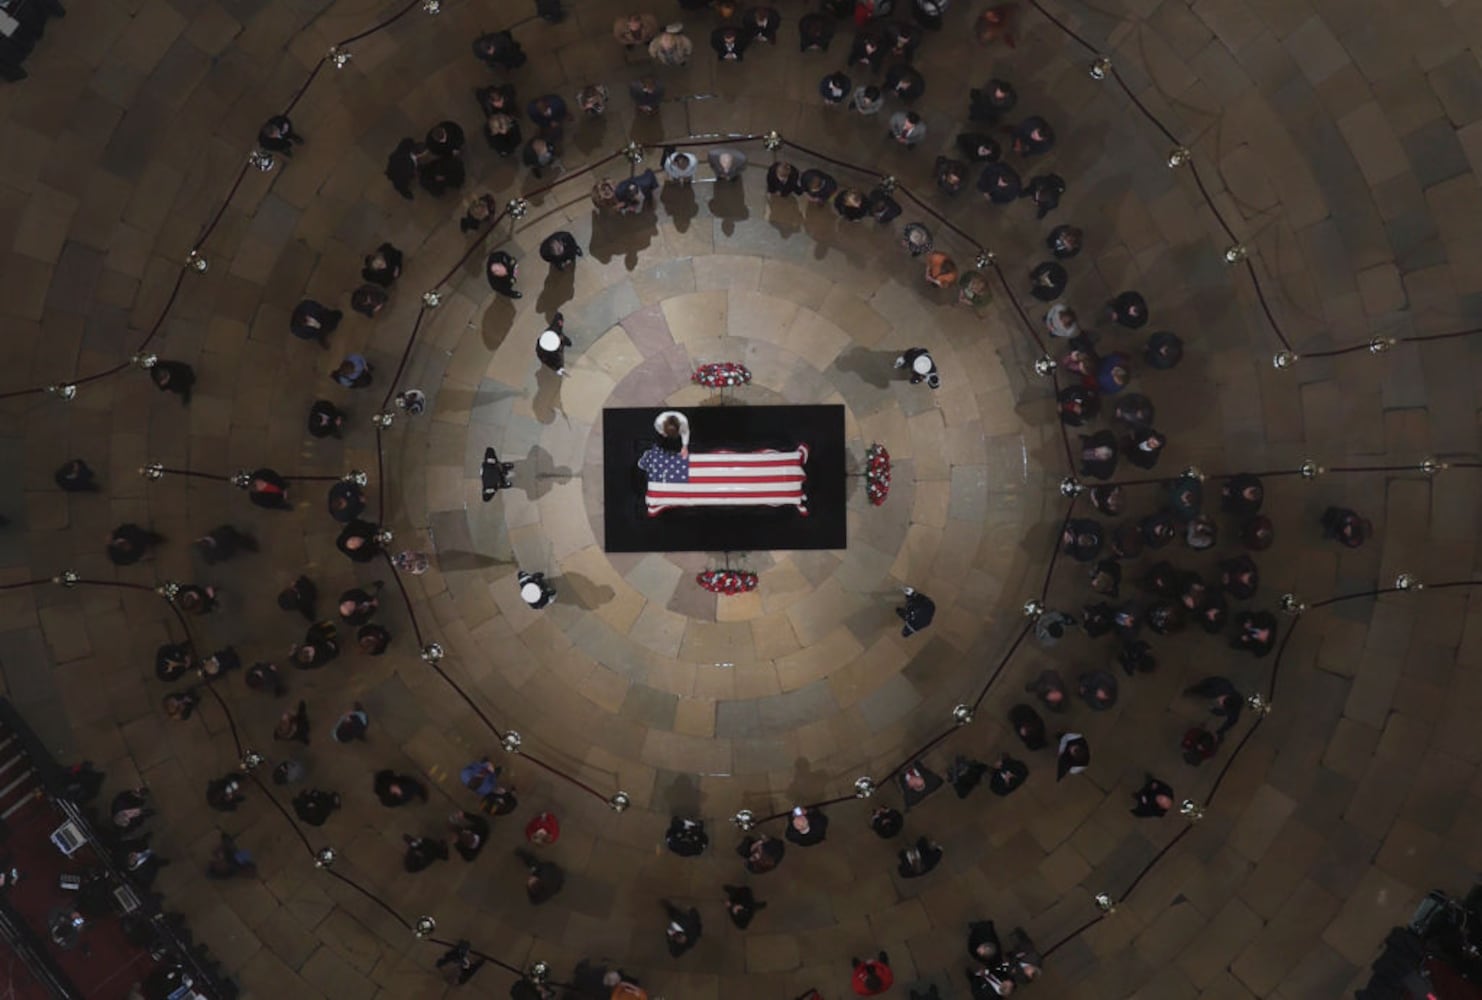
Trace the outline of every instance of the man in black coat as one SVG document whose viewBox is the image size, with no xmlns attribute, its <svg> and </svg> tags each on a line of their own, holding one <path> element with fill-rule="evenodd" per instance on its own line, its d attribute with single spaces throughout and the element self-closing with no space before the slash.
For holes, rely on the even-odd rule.
<svg viewBox="0 0 1482 1000">
<path fill-rule="evenodd" d="M 376 537 L 379 531 L 379 525 L 357 519 L 349 522 L 338 537 L 336 545 L 341 552 L 353 561 L 362 563 L 372 561 L 382 552 Z"/>
<path fill-rule="evenodd" d="M 905 606 L 896 609 L 896 613 L 904 622 L 901 633 L 903 637 L 908 637 L 928 627 L 934 618 L 935 604 L 930 598 L 909 587 L 903 588 L 906 598 Z"/>
<path fill-rule="evenodd" d="M 540 243 L 539 250 L 540 257 L 558 271 L 563 271 L 574 263 L 577 258 L 583 256 L 583 252 L 576 239 L 570 232 L 559 231 L 552 234 Z"/>
<path fill-rule="evenodd" d="M 412 200 L 414 196 L 411 184 L 418 176 L 421 148 L 413 138 L 405 137 L 398 144 L 388 158 L 384 174 L 391 182 L 396 191 L 405 199 Z"/>
<path fill-rule="evenodd" d="M 793 809 L 785 835 L 787 840 L 799 846 L 813 846 L 823 842 L 827 834 L 828 818 L 818 809 L 799 806 Z"/>
<path fill-rule="evenodd" d="M 513 299 L 521 298 L 523 294 L 514 288 L 518 275 L 517 259 L 505 251 L 500 250 L 490 253 L 486 261 L 486 278 L 492 290 Z"/>
<path fill-rule="evenodd" d="M 697 909 L 680 910 L 667 900 L 662 900 L 668 920 L 666 928 L 666 937 L 669 951 L 672 956 L 678 957 L 686 952 L 698 942 L 702 931 L 701 919 Z"/>
</svg>

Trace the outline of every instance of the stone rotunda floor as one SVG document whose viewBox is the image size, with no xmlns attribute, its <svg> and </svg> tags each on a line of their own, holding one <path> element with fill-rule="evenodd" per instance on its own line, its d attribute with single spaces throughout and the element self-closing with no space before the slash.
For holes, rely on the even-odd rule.
<svg viewBox="0 0 1482 1000">
<path fill-rule="evenodd" d="M 420 628 L 448 651 L 442 665 L 495 724 L 520 731 L 527 753 L 634 804 L 622 816 L 520 757 L 509 760 L 522 800 L 479 861 L 402 874 L 400 835 L 435 832 L 451 809 L 468 805 L 456 769 L 497 742 L 466 703 L 419 660 L 407 610 L 388 594 L 392 650 L 289 679 L 314 720 L 310 781 L 343 792 L 348 807 L 308 839 L 338 849 L 337 872 L 519 967 L 540 958 L 563 977 L 581 955 L 614 958 L 669 1000 L 843 997 L 850 955 L 889 950 L 900 986 L 929 981 L 963 997 L 965 922 L 986 917 L 1053 943 L 1095 916 L 1094 893 L 1120 891 L 1183 825 L 1130 818 L 1127 798 L 1149 769 L 1202 800 L 1215 774 L 1181 765 L 1173 747 L 1203 709 L 1178 692 L 1215 671 L 1253 691 L 1271 670 L 1199 634 L 1156 639 L 1159 672 L 1125 681 L 1117 709 L 1069 716 L 1096 748 L 1090 772 L 1056 784 L 1049 755 L 1029 755 L 1031 781 L 1013 798 L 933 796 L 907 819 L 947 849 L 942 869 L 914 883 L 894 877 L 894 849 L 867 831 L 865 804 L 835 806 L 829 841 L 751 883 L 770 905 L 744 934 L 726 925 L 718 886 L 740 877 L 728 816 L 842 795 L 943 729 L 1021 630 L 1065 508 L 1056 486 L 1067 470 L 1047 384 L 1029 371 L 1037 352 L 1003 291 L 979 313 L 928 287 L 890 234 L 766 197 L 755 165 L 736 189 L 666 190 L 654 216 L 594 219 L 583 179 L 538 198 L 504 245 L 522 260 L 523 300 L 492 297 L 475 254 L 425 317 L 402 383 L 428 392 L 429 412 L 384 431 L 381 466 L 370 419 L 386 386 L 347 394 L 324 377 L 341 351 L 363 350 L 389 380 L 427 289 L 467 248 L 454 199 L 399 199 L 380 175 L 394 142 L 451 116 L 471 133 L 469 187 L 508 199 L 536 184 L 481 146 L 471 90 L 489 77 L 466 53 L 469 38 L 526 12 L 451 1 L 351 45 L 353 63 L 321 71 L 293 115 L 309 142 L 265 176 L 252 171 L 204 248 L 211 269 L 188 276 L 151 349 L 195 364 L 201 381 L 187 411 L 133 370 L 83 386 L 74 402 L 29 396 L 4 402 L 3 583 L 48 577 L 69 566 L 87 578 L 217 582 L 224 607 L 198 625 L 203 645 L 235 643 L 245 659 L 281 658 L 302 627 L 273 606 L 275 590 L 304 570 L 329 594 L 385 575 L 342 560 L 316 484 L 296 490 L 294 514 L 262 513 L 220 482 L 135 474 L 148 461 L 220 474 L 268 464 L 291 476 L 372 470 L 398 543 L 435 552 L 433 571 L 406 582 Z M 670 98 L 659 118 L 634 121 L 625 89 L 649 65 L 610 39 L 620 4 L 599 0 L 559 26 L 521 25 L 530 64 L 513 76 L 523 98 L 601 80 L 614 95 L 606 119 L 575 123 L 565 162 L 573 171 L 634 141 L 775 129 L 796 142 L 901 178 L 992 249 L 1033 319 L 1024 278 L 1057 221 L 1087 229 L 1065 299 L 1088 318 L 1116 291 L 1137 287 L 1189 350 L 1174 372 L 1136 372 L 1172 442 L 1160 471 L 1415 464 L 1422 456 L 1477 457 L 1478 345 L 1468 338 L 1272 369 L 1275 338 L 1188 175 L 1166 169 L 1167 143 L 1051 24 L 1030 11 L 1017 49 L 984 52 L 969 40 L 970 4 L 924 44 L 926 147 L 907 153 L 882 140 L 883 123 L 820 107 L 816 81 L 843 61 L 847 30 L 827 57 L 796 52 L 794 2 L 779 45 L 720 68 L 704 45 L 712 15 L 685 14 L 697 58 L 664 76 Z M 1482 861 L 1476 725 L 1481 618 L 1467 589 L 1348 602 L 1309 612 L 1287 651 L 1273 712 L 1225 778 L 1216 805 L 1109 917 L 1058 951 L 1033 997 L 1336 998 L 1360 983 L 1383 935 L 1430 887 L 1463 888 Z M 1476 8 L 1299 2 L 1120 0 L 1052 9 L 1108 53 L 1134 93 L 1193 150 L 1215 202 L 1250 247 L 1276 316 L 1300 350 L 1477 325 L 1482 97 Z M 79 1 L 39 48 L 28 81 L 0 92 L 4 390 L 44 384 L 118 364 L 156 322 L 201 224 L 216 212 L 262 118 L 288 101 L 329 45 L 385 17 L 375 4 L 214 0 Z M 436 953 L 363 895 L 318 873 L 285 818 L 260 798 L 227 817 L 202 808 L 202 784 L 236 762 L 228 718 L 210 701 L 187 725 L 165 722 L 152 652 L 174 627 L 163 603 L 143 592 L 45 587 L 0 593 L 0 674 L 11 697 L 61 756 L 92 758 L 118 787 L 146 781 L 159 801 L 160 888 L 252 997 L 441 997 Z M 760 590 L 721 601 L 692 583 L 721 554 L 608 555 L 601 550 L 601 409 L 606 406 L 714 404 L 688 372 L 710 360 L 743 360 L 756 375 L 737 403 L 841 403 L 853 471 L 872 440 L 891 448 L 895 485 L 879 509 L 851 479 L 847 551 L 735 554 Z M 1475 472 L 1273 479 L 1267 497 L 1279 544 L 1261 557 L 1260 607 L 1386 586 L 1401 571 L 1435 582 L 1477 576 Z M 993 73 L 1017 82 L 1022 110 L 1054 121 L 1062 141 L 1045 161 L 1071 188 L 1049 219 L 932 191 L 931 159 L 951 146 L 969 89 Z M 1004 714 L 1039 670 L 1105 667 L 1111 647 L 1077 636 L 1048 651 L 1026 643 L 967 726 L 927 760 L 1011 750 Z M 381 318 L 348 316 L 328 353 L 287 336 L 287 313 L 301 297 L 344 303 L 365 253 L 386 238 L 407 252 L 406 271 Z M 546 907 L 527 907 L 513 850 L 530 813 L 558 811 L 567 889 Z M 270 728 L 284 704 L 250 694 L 235 677 L 222 691 L 245 742 L 277 758 Z M 133 519 L 170 537 L 155 561 L 116 570 L 101 552 L 111 526 Z M 221 828 L 257 853 L 261 880 L 216 885 L 197 876 Z M 423 772 L 432 803 L 392 813 L 374 803 L 368 773 L 383 766 Z M 186 543 L 225 520 L 258 535 L 261 553 L 208 569 Z M 1329 502 L 1358 508 L 1376 524 L 1376 541 L 1353 552 L 1320 541 L 1315 519 Z M 693 953 L 667 956 L 658 898 L 699 905 L 707 932 Z M 556 308 L 575 342 L 569 380 L 536 369 L 531 342 Z M 659 838 L 674 812 L 706 817 L 714 843 L 697 862 L 667 855 Z M 931 593 L 940 608 L 932 630 L 903 641 L 892 611 L 904 582 Z M 930 346 L 944 373 L 938 393 L 894 379 L 890 359 L 911 344 Z M 534 249 L 554 229 L 570 229 L 589 251 L 571 274 L 547 277 Z M 308 439 L 302 413 L 322 395 L 353 411 L 344 442 Z M 476 466 L 488 444 L 517 464 L 517 488 L 482 504 Z M 546 569 L 562 599 L 538 615 L 516 599 L 515 566 Z M 102 495 L 58 495 L 50 472 L 72 454 L 100 470 Z M 335 746 L 328 725 L 357 698 L 373 716 L 368 745 Z M 1075 608 L 1087 598 L 1082 568 L 1058 565 L 1049 602 Z M 472 988 L 500 997 L 509 977 L 490 966 Z M 964 270 L 977 251 L 937 231 Z M 1131 513 L 1153 510 L 1156 490 L 1143 488 Z M 1142 335 L 1107 333 L 1136 355 Z"/>
</svg>

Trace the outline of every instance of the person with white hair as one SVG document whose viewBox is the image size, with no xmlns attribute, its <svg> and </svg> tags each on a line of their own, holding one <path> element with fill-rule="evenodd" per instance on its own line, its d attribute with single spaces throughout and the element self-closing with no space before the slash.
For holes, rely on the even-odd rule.
<svg viewBox="0 0 1482 1000">
<path fill-rule="evenodd" d="M 708 154 L 708 162 L 718 181 L 722 180 L 731 181 L 738 179 L 747 162 L 746 155 L 737 149 L 725 147 L 710 150 Z"/>
<path fill-rule="evenodd" d="M 692 55 L 693 45 L 691 41 L 683 32 L 683 23 L 675 22 L 667 25 L 660 34 L 651 41 L 648 46 L 649 55 L 655 62 L 665 66 L 685 66 Z"/>
<path fill-rule="evenodd" d="M 546 579 L 543 573 L 530 573 L 519 569 L 517 577 L 520 596 L 533 610 L 540 610 L 553 603 L 556 597 L 556 589 Z"/>
<path fill-rule="evenodd" d="M 573 345 L 572 341 L 564 332 L 564 319 L 561 313 L 557 312 L 546 329 L 537 337 L 536 354 L 540 362 L 560 376 L 567 377 L 564 361 L 564 349 Z"/>
<path fill-rule="evenodd" d="M 688 457 L 690 437 L 690 426 L 686 415 L 676 410 L 666 410 L 655 416 L 654 427 L 661 437 L 661 444 L 672 451 L 676 449 L 682 457 Z"/>
<path fill-rule="evenodd" d="M 910 374 L 910 383 L 915 384 L 924 381 L 934 390 L 940 387 L 939 371 L 926 348 L 914 347 L 907 350 L 895 360 L 894 365 L 897 369 L 907 369 Z"/>
</svg>

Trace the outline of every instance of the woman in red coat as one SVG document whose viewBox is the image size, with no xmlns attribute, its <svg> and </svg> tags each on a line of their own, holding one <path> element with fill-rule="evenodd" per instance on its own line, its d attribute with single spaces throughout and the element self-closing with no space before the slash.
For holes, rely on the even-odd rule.
<svg viewBox="0 0 1482 1000">
<path fill-rule="evenodd" d="M 559 822 L 553 813 L 545 811 L 535 816 L 527 825 L 525 829 L 525 836 L 530 843 L 538 846 L 542 846 L 554 843 L 559 838 L 560 832 Z"/>
<path fill-rule="evenodd" d="M 853 971 L 851 983 L 854 993 L 862 997 L 874 996 L 883 993 L 893 985 L 893 974 L 889 966 L 887 953 L 881 950 L 876 959 L 864 961 L 853 959 Z"/>
</svg>

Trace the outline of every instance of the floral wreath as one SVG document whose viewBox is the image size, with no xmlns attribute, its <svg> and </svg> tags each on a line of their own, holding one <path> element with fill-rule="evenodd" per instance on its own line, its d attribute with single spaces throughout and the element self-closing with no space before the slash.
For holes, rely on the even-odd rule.
<svg viewBox="0 0 1482 1000">
<path fill-rule="evenodd" d="M 724 596 L 732 596 L 754 590 L 758 587 L 758 576 L 752 572 L 726 569 L 724 570 L 707 570 L 697 574 L 696 581 L 702 589 Z"/>
<path fill-rule="evenodd" d="M 885 447 L 877 442 L 872 444 L 867 452 L 865 476 L 867 497 L 872 505 L 877 506 L 883 505 L 888 495 L 891 481 L 891 458 Z"/>
<path fill-rule="evenodd" d="M 718 362 L 699 365 L 692 375 L 692 381 L 707 387 L 717 389 L 742 385 L 750 383 L 753 375 L 745 365 L 735 362 Z"/>
</svg>

